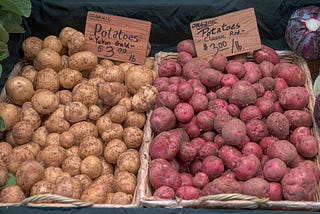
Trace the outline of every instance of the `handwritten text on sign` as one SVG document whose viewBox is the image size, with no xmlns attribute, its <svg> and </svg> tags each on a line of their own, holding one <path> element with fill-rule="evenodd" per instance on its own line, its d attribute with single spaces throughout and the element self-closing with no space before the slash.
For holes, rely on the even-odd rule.
<svg viewBox="0 0 320 214">
<path fill-rule="evenodd" d="M 111 15 L 89 11 L 87 15 L 86 25 L 85 29 L 86 49 L 95 53 L 98 57 L 139 64 L 143 64 L 145 60 L 147 51 L 147 47 L 149 39 L 151 24 L 151 22 L 128 18 Z"/>
<path fill-rule="evenodd" d="M 197 55 L 202 57 L 209 58 L 215 55 L 220 54 L 227 56 L 231 56 L 259 49 L 261 47 L 261 43 L 257 26 L 255 14 L 253 8 L 247 9 L 221 16 L 193 22 L 190 25 L 194 42 L 196 47 Z"/>
</svg>

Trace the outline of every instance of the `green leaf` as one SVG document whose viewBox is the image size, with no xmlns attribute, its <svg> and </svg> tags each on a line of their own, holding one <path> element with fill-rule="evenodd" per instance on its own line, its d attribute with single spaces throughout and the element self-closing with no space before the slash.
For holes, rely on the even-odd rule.
<svg viewBox="0 0 320 214">
<path fill-rule="evenodd" d="M 7 11 L 0 11 L 0 24 L 2 24 L 4 28 L 5 28 L 8 33 L 25 33 L 24 28 L 23 28 L 19 25 L 22 23 L 22 19 L 21 16 L 11 12 Z"/>
<path fill-rule="evenodd" d="M 5 59 L 9 56 L 9 52 L 7 44 L 4 42 L 0 41 L 0 61 L 4 60 Z M 1 72 L 0 75 L 1 77 Z"/>
<path fill-rule="evenodd" d="M 0 5 L 2 8 L 2 10 L 10 11 L 17 14 L 22 16 L 29 17 L 31 13 L 31 1 L 29 0 L 0 0 Z"/>
<path fill-rule="evenodd" d="M 4 131 L 6 128 L 5 121 L 4 120 L 0 115 L 0 131 Z M 1 67 L 1 74 L 2 72 L 2 65 Z"/>
<path fill-rule="evenodd" d="M 9 39 L 9 34 L 3 26 L 4 25 L 0 24 L 0 41 L 7 43 Z"/>
<path fill-rule="evenodd" d="M 5 183 L 1 188 L 2 189 L 6 188 L 4 187 L 15 186 L 16 184 L 16 179 L 14 175 L 10 173 L 8 173 L 7 179 Z"/>
</svg>

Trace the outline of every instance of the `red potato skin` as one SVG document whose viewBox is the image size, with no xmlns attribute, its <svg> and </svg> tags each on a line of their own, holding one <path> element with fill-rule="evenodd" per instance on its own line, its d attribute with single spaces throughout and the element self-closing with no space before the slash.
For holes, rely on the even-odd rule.
<svg viewBox="0 0 320 214">
<path fill-rule="evenodd" d="M 315 176 L 317 181 L 319 181 L 320 177 L 320 170 L 319 168 L 313 161 L 309 160 L 305 160 L 300 162 L 297 164 L 297 167 L 308 168 L 313 172 Z"/>
<path fill-rule="evenodd" d="M 200 132 L 201 132 L 198 126 L 193 124 L 191 125 L 186 127 L 185 129 L 188 134 L 190 137 L 191 138 L 195 138 L 200 136 Z"/>
<path fill-rule="evenodd" d="M 265 45 L 261 45 L 261 49 L 254 51 L 253 54 L 254 60 L 258 63 L 260 63 L 264 61 L 268 61 L 274 64 L 275 65 L 279 63 L 280 63 L 280 59 L 275 50 Z"/>
<path fill-rule="evenodd" d="M 267 136 L 267 137 L 262 138 L 259 143 L 259 144 L 262 149 L 264 155 L 267 155 L 267 151 L 270 146 L 275 142 L 279 140 L 280 139 L 271 136 Z"/>
<path fill-rule="evenodd" d="M 167 88 L 167 90 L 165 91 L 177 93 L 178 85 L 176 84 L 170 84 Z"/>
<path fill-rule="evenodd" d="M 275 85 L 275 80 L 271 77 L 263 77 L 263 78 L 259 80 L 259 84 L 260 83 L 264 86 L 265 90 L 273 90 Z"/>
<path fill-rule="evenodd" d="M 214 139 L 214 143 L 218 146 L 219 149 L 223 146 L 225 145 L 224 140 L 220 134 L 216 135 Z"/>
<path fill-rule="evenodd" d="M 222 87 L 219 89 L 215 91 L 217 92 L 215 92 L 217 96 L 218 99 L 226 100 L 227 101 L 228 99 L 231 88 L 232 87 Z"/>
<path fill-rule="evenodd" d="M 190 165 L 190 172 L 194 175 L 195 175 L 199 172 L 204 172 L 205 168 L 202 162 L 203 161 L 196 159 L 198 160 L 193 161 Z"/>
<path fill-rule="evenodd" d="M 192 183 L 192 185 L 195 187 L 199 189 L 202 189 L 205 185 L 209 183 L 209 178 L 206 174 L 202 172 L 198 172 L 198 174 L 197 172 L 193 178 Z"/>
<path fill-rule="evenodd" d="M 262 198 L 267 198 L 269 195 L 269 184 L 265 179 L 259 178 L 252 178 L 246 181 L 245 181 L 242 187 L 242 193 L 248 195 L 256 196 Z"/>
<path fill-rule="evenodd" d="M 229 113 L 227 109 L 228 106 L 228 102 L 222 99 L 214 99 L 216 100 L 209 101 L 207 110 L 208 110 L 218 115 L 221 114 L 229 115 Z"/>
<path fill-rule="evenodd" d="M 253 119 L 262 119 L 262 114 L 260 110 L 257 106 L 253 105 L 249 105 L 249 106 L 243 108 L 240 112 L 240 119 L 244 122 L 246 123 L 247 122 Z"/>
<path fill-rule="evenodd" d="M 273 111 L 274 113 L 274 102 L 272 100 L 264 98 L 258 98 L 256 104 L 256 105 L 259 109 L 263 117 L 268 117 Z"/>
<path fill-rule="evenodd" d="M 175 135 L 169 132 L 162 132 L 156 136 L 152 141 L 150 145 L 149 151 L 151 158 L 156 159 L 156 158 L 160 158 L 168 160 L 172 160 L 178 154 L 180 146 L 180 138 Z"/>
<path fill-rule="evenodd" d="M 264 98 L 272 100 L 274 102 L 275 102 L 279 99 L 278 98 L 277 94 L 273 91 L 265 91 L 265 92 L 261 98 Z"/>
<path fill-rule="evenodd" d="M 260 70 L 261 70 L 263 78 L 264 77 L 272 77 L 272 73 L 274 66 L 275 65 L 268 61 L 262 61 L 259 65 Z"/>
<path fill-rule="evenodd" d="M 233 193 L 241 193 L 242 189 L 242 187 L 241 183 L 233 179 L 222 177 L 218 177 L 220 178 L 215 179 L 203 187 L 202 191 L 202 195 L 204 196 L 208 195 Z"/>
<path fill-rule="evenodd" d="M 310 128 L 306 127 L 298 127 L 296 128 L 295 128 L 292 132 L 290 136 L 290 142 L 295 145 L 296 145 L 298 141 L 299 141 L 302 136 L 307 135 L 311 135 L 311 131 Z"/>
<path fill-rule="evenodd" d="M 278 158 L 285 162 L 288 167 L 291 164 L 298 154 L 296 149 L 295 146 L 288 141 L 286 140 L 280 140 L 275 142 L 268 148 L 267 153 L 267 154 L 269 158 Z"/>
<path fill-rule="evenodd" d="M 202 70 L 206 68 L 210 68 L 210 65 L 206 59 L 200 57 L 196 57 L 194 58 L 193 58 L 184 65 L 183 70 L 183 76 L 186 80 L 193 79 L 200 79 L 200 74 Z"/>
<path fill-rule="evenodd" d="M 184 200 L 193 200 L 198 199 L 201 195 L 201 193 L 199 189 L 192 186 L 180 186 L 176 191 L 176 196 Z"/>
<path fill-rule="evenodd" d="M 289 87 L 286 82 L 283 78 L 274 78 L 274 88 L 273 90 L 279 98 L 280 95 L 280 92 L 285 89 Z"/>
<path fill-rule="evenodd" d="M 255 177 L 261 167 L 261 163 L 259 159 L 253 154 L 249 154 L 248 156 L 242 156 L 234 171 L 238 180 L 243 181 L 247 180 L 251 178 Z"/>
<path fill-rule="evenodd" d="M 183 77 L 179 76 L 173 76 L 169 78 L 169 83 L 172 84 L 179 84 L 183 82 L 187 82 L 186 81 Z"/>
<path fill-rule="evenodd" d="M 199 137 L 195 138 L 193 138 L 190 142 L 197 151 L 198 153 L 199 149 L 203 146 L 202 145 L 206 143 L 207 142 L 203 139 Z"/>
<path fill-rule="evenodd" d="M 202 163 L 204 167 L 204 171 L 203 172 L 208 175 L 210 181 L 211 181 L 216 178 L 220 176 L 224 171 L 224 166 L 223 161 L 219 158 L 215 156 L 208 156 L 204 159 L 203 159 Z"/>
<path fill-rule="evenodd" d="M 254 83 L 252 86 L 254 89 L 257 95 L 257 97 L 260 97 L 264 95 L 265 91 L 266 91 L 264 86 L 260 83 Z"/>
<path fill-rule="evenodd" d="M 304 87 L 288 87 L 280 92 L 279 101 L 282 107 L 287 110 L 301 110 L 305 108 L 309 102 L 309 94 L 306 88 Z"/>
<path fill-rule="evenodd" d="M 150 119 L 150 123 L 151 127 L 154 132 L 158 133 L 169 130 L 174 128 L 176 123 L 176 118 L 174 114 L 170 109 L 163 107 L 158 107 L 160 108 L 156 108 L 153 112 Z"/>
<path fill-rule="evenodd" d="M 226 123 L 225 124 L 222 129 L 221 134 L 223 138 L 225 143 L 229 145 L 239 145 L 245 141 L 246 133 L 246 127 L 245 123 L 240 120 L 235 118 L 231 120 Z"/>
<path fill-rule="evenodd" d="M 247 133 L 247 134 L 251 141 L 258 143 L 263 138 L 268 136 L 269 135 L 268 128 L 265 122 L 261 120 L 257 119 L 253 119 L 249 121 L 248 121 L 246 125 Z"/>
<path fill-rule="evenodd" d="M 273 158 L 266 161 L 266 162 L 263 167 L 263 174 L 266 180 L 275 182 L 279 182 L 288 171 L 288 169 L 285 162 L 278 158 Z"/>
<path fill-rule="evenodd" d="M 166 91 L 169 85 L 170 85 L 169 80 L 167 77 L 157 77 L 153 83 L 153 85 L 157 88 L 158 92 L 165 91 Z"/>
<path fill-rule="evenodd" d="M 314 136 L 310 135 L 304 135 L 302 136 L 301 136 L 299 141 L 295 144 L 297 150 L 299 154 L 306 158 L 311 158 L 315 157 L 318 153 L 318 141 Z"/>
<path fill-rule="evenodd" d="M 158 69 L 158 73 L 160 77 L 170 77 L 176 75 L 180 75 L 181 73 L 181 68 L 180 64 L 179 64 L 174 60 L 169 59 L 161 62 Z"/>
<path fill-rule="evenodd" d="M 190 142 L 182 142 L 180 145 L 180 149 L 178 154 L 179 160 L 186 162 L 192 162 L 195 158 L 197 156 L 197 152 L 198 152 L 196 147 Z"/>
<path fill-rule="evenodd" d="M 225 68 L 228 62 L 227 58 L 223 55 L 218 54 L 214 56 L 209 60 L 209 63 L 211 67 L 212 68 L 220 71 L 224 71 Z"/>
<path fill-rule="evenodd" d="M 202 145 L 198 152 L 198 155 L 201 160 L 202 160 L 208 156 L 217 156 L 218 152 L 218 148 L 217 144 L 216 144 L 212 142 L 206 142 L 206 143 Z"/>
<path fill-rule="evenodd" d="M 281 105 L 279 101 L 275 101 L 277 102 L 274 102 L 273 111 L 274 112 L 284 113 L 284 110 Z"/>
<path fill-rule="evenodd" d="M 202 138 L 207 142 L 214 142 L 214 141 L 216 134 L 214 131 L 207 131 L 201 134 L 201 138 Z"/>
<path fill-rule="evenodd" d="M 234 104 L 229 104 L 227 107 L 227 109 L 230 115 L 234 117 L 239 117 L 240 113 L 240 111 L 239 107 Z"/>
<path fill-rule="evenodd" d="M 303 157 L 298 153 L 298 154 L 294 160 L 293 160 L 289 166 L 292 168 L 294 168 L 298 166 L 301 162 L 305 161 L 305 158 Z"/>
<path fill-rule="evenodd" d="M 268 156 L 263 154 L 262 158 L 261 159 L 261 166 L 263 167 L 265 163 L 269 160 Z"/>
<path fill-rule="evenodd" d="M 194 92 L 192 85 L 188 82 L 183 82 L 178 85 L 177 91 L 178 95 L 181 100 L 185 100 L 185 101 L 189 100 L 192 95 Z"/>
<path fill-rule="evenodd" d="M 228 169 L 234 170 L 237 166 L 237 164 L 240 162 L 242 155 L 240 151 L 234 147 L 227 145 L 225 145 L 221 147 L 218 152 L 218 158 L 219 156 L 222 160 L 227 170 Z"/>
<path fill-rule="evenodd" d="M 192 57 L 196 57 L 196 51 L 194 41 L 191 39 L 188 39 L 180 41 L 177 45 L 177 51 L 178 53 L 182 52 L 186 52 L 190 54 Z"/>
<path fill-rule="evenodd" d="M 186 103 L 179 103 L 175 106 L 174 110 L 174 114 L 177 120 L 182 123 L 187 123 L 193 118 L 194 114 L 195 113 L 193 108 L 190 104 Z"/>
<path fill-rule="evenodd" d="M 196 79 L 192 78 L 194 79 L 190 79 L 186 82 L 189 82 L 192 86 L 195 94 L 196 93 L 205 94 L 207 93 L 207 89 L 206 88 L 201 82 L 199 79 Z"/>
<path fill-rule="evenodd" d="M 273 112 L 267 117 L 266 124 L 267 124 L 269 133 L 280 140 L 285 139 L 289 136 L 289 121 L 285 115 L 281 113 L 277 112 Z"/>
<path fill-rule="evenodd" d="M 193 178 L 191 174 L 184 172 L 182 173 L 180 173 L 181 181 L 181 186 L 192 186 Z"/>
<path fill-rule="evenodd" d="M 190 166 L 190 163 L 184 162 L 182 160 L 178 160 L 179 166 L 179 172 L 182 173 L 189 173 L 190 169 L 189 170 Z"/>
<path fill-rule="evenodd" d="M 245 155 L 253 154 L 257 156 L 261 161 L 263 154 L 261 147 L 257 143 L 253 142 L 247 142 L 247 144 L 246 142 L 242 148 L 241 152 L 244 156 Z"/>
<path fill-rule="evenodd" d="M 282 191 L 281 184 L 276 182 L 270 182 L 269 185 L 269 199 L 273 201 L 278 201 L 283 200 L 282 193 Z"/>
<path fill-rule="evenodd" d="M 312 201 L 314 200 L 314 196 L 317 190 L 317 182 L 316 178 L 312 172 L 311 174 L 309 168 L 295 167 L 297 168 L 293 168 L 282 178 L 281 182 L 283 197 L 285 200 L 296 201 Z"/>
<path fill-rule="evenodd" d="M 194 93 L 191 97 L 189 101 L 189 103 L 193 108 L 196 113 L 206 110 L 208 107 L 208 103 L 209 103 L 208 99 L 205 94 L 198 93 Z"/>
<path fill-rule="evenodd" d="M 231 179 L 236 181 L 237 180 L 236 177 L 235 173 L 232 171 L 227 171 L 223 173 L 219 178 L 224 178 Z"/>
<path fill-rule="evenodd" d="M 290 127 L 291 129 L 295 129 L 299 127 L 304 127 L 311 128 L 313 124 L 312 116 L 309 112 L 300 110 L 287 110 L 289 111 L 285 111 L 284 114 L 287 118 L 289 121 Z"/>
<path fill-rule="evenodd" d="M 229 60 L 225 68 L 225 69 L 228 74 L 232 74 L 234 75 L 239 79 L 240 79 L 244 76 L 246 71 L 245 70 L 244 65 L 240 62 L 234 60 L 230 60 L 230 62 Z"/>
<path fill-rule="evenodd" d="M 231 87 L 237 82 L 239 81 L 238 77 L 233 74 L 224 74 L 221 79 L 221 84 L 222 86 Z"/>
<path fill-rule="evenodd" d="M 208 99 L 208 101 L 211 101 L 217 99 L 217 94 L 215 92 L 211 91 L 206 94 L 206 95 Z"/>
<path fill-rule="evenodd" d="M 251 83 L 252 84 L 257 82 L 262 78 L 262 74 L 257 64 L 256 64 L 252 62 L 245 62 L 243 65 L 245 70 L 245 74 L 243 78 L 243 79 Z"/>
<path fill-rule="evenodd" d="M 179 140 L 181 142 L 188 141 L 186 142 L 190 141 L 190 139 L 186 131 L 182 128 L 174 128 L 176 129 L 172 129 L 168 131 L 171 135 L 176 136 Z"/>
<path fill-rule="evenodd" d="M 240 82 L 235 83 L 232 87 L 230 91 L 229 98 L 229 103 L 231 104 L 235 104 L 240 108 L 244 107 L 251 104 L 255 104 L 257 99 L 257 96 L 255 91 L 251 84 L 247 81 L 243 80 L 238 81 Z"/>
<path fill-rule="evenodd" d="M 164 199 L 171 199 L 171 200 L 175 198 L 175 191 L 170 187 L 166 186 L 162 186 L 155 190 L 155 192 L 153 194 L 154 197 L 156 197 Z"/>
<path fill-rule="evenodd" d="M 210 88 L 220 86 L 220 82 L 223 75 L 222 72 L 219 71 L 212 68 L 204 68 L 200 73 L 199 78 L 200 76 L 200 81 L 206 86 Z"/>
<path fill-rule="evenodd" d="M 169 162 L 163 159 L 155 159 L 150 162 L 149 166 L 149 170 L 148 175 L 149 173 L 149 179 L 150 183 L 153 188 L 153 189 L 157 189 L 162 186 L 168 186 L 174 189 L 174 190 L 178 189 L 181 185 L 181 179 L 178 172 L 173 168 Z"/>
<path fill-rule="evenodd" d="M 302 70 L 296 65 L 292 63 L 280 63 L 276 65 L 275 66 L 273 70 L 273 77 L 276 78 L 282 78 L 285 80 L 289 87 L 305 86 L 306 75 L 304 71 Z"/>
<path fill-rule="evenodd" d="M 208 131 L 213 130 L 214 126 L 214 121 L 216 117 L 216 114 L 210 111 L 202 111 L 198 113 L 196 117 L 197 119 L 197 126 L 203 131 Z"/>
<path fill-rule="evenodd" d="M 178 53 L 177 58 L 177 62 L 182 66 L 184 66 L 188 61 L 192 59 L 192 55 L 189 53 L 185 51 L 182 51 Z"/>
<path fill-rule="evenodd" d="M 156 107 L 166 107 L 170 109 L 170 110 L 174 109 L 174 108 L 180 101 L 178 95 L 176 93 L 164 91 L 162 91 L 158 93 L 156 100 Z"/>
</svg>

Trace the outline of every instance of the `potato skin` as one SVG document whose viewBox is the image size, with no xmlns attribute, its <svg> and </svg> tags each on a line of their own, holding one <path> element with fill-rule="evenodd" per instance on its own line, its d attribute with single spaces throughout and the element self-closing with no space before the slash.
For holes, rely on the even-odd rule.
<svg viewBox="0 0 320 214">
<path fill-rule="evenodd" d="M 21 121 L 17 123 L 13 126 L 12 133 L 12 135 L 15 142 L 20 145 L 24 144 L 28 142 L 32 139 L 32 135 L 34 130 L 33 129 L 32 124 L 27 121 Z"/>
<path fill-rule="evenodd" d="M 62 44 L 58 37 L 53 35 L 50 35 L 45 38 L 44 37 L 43 44 L 43 48 L 49 48 L 55 51 L 59 54 L 61 53 L 62 49 Z"/>
<path fill-rule="evenodd" d="M 139 148 L 142 142 L 144 133 L 142 130 L 135 126 L 129 126 L 131 127 L 126 127 L 123 132 L 123 142 L 126 144 L 127 148 L 130 148 L 134 149 Z"/>
<path fill-rule="evenodd" d="M 53 189 L 53 193 L 56 194 L 76 199 L 79 199 L 81 195 L 82 191 L 82 187 L 81 182 L 77 179 L 70 177 L 64 177 L 59 180 L 58 180 Z"/>
<path fill-rule="evenodd" d="M 129 111 L 126 119 L 123 124 L 124 128 L 127 127 L 132 126 L 136 126 L 141 129 L 144 127 L 146 120 L 146 115 L 143 113 L 139 113 L 135 111 Z"/>
<path fill-rule="evenodd" d="M 28 79 L 24 77 L 20 76 L 15 76 L 8 79 L 6 84 L 5 87 L 6 92 L 8 97 L 11 101 L 12 103 L 17 105 L 21 105 L 25 102 L 30 101 L 34 93 L 34 89 L 31 81 Z"/>
<path fill-rule="evenodd" d="M 6 125 L 6 130 L 11 130 L 15 124 L 19 121 L 20 108 L 17 106 L 13 104 L 5 103 L 5 104 L 0 106 L 0 115 L 3 119 Z"/>
<path fill-rule="evenodd" d="M 80 51 L 82 52 L 78 52 L 70 56 L 68 60 L 69 68 L 80 71 L 83 71 L 89 69 L 93 69 L 98 63 L 98 59 L 96 55 L 90 51 Z"/>
<path fill-rule="evenodd" d="M 126 144 L 122 141 L 118 139 L 114 139 L 110 141 L 106 144 L 106 145 L 104 149 L 104 157 L 107 162 L 114 164 L 116 164 L 119 156 L 121 154 L 127 150 Z"/>
<path fill-rule="evenodd" d="M 38 162 L 34 160 L 28 160 L 24 162 L 23 162 L 19 168 L 17 169 L 16 176 L 17 185 L 19 185 L 20 186 L 22 190 L 28 190 L 38 181 L 42 180 L 42 179 L 44 175 L 44 167 Z"/>
<path fill-rule="evenodd" d="M 130 204 L 132 200 L 132 196 L 131 194 L 127 194 L 123 192 L 118 192 L 114 193 L 111 200 L 111 204 L 116 204 L 123 205 Z"/>
<path fill-rule="evenodd" d="M 33 36 L 32 36 L 25 39 L 22 44 L 22 49 L 24 54 L 24 58 L 28 60 L 28 61 L 32 61 L 40 51 L 41 50 L 43 46 L 43 42 L 40 38 Z"/>
<path fill-rule="evenodd" d="M 69 148 L 73 146 L 74 144 L 74 134 L 69 131 L 65 131 L 61 133 L 59 137 L 59 143 L 62 147 L 67 148 Z"/>
<path fill-rule="evenodd" d="M 95 87 L 88 84 L 83 83 L 81 83 L 76 86 L 76 87 L 73 88 L 72 93 L 73 97 L 73 101 L 77 101 L 82 103 L 88 107 L 97 103 L 99 98 L 98 92 Z"/>
<path fill-rule="evenodd" d="M 125 106 L 120 105 L 116 105 L 112 107 L 109 112 L 109 115 L 112 122 L 121 124 L 126 119 L 127 115 L 127 110 Z"/>
<path fill-rule="evenodd" d="M 88 175 L 91 179 L 99 177 L 101 174 L 101 172 L 102 168 L 101 163 L 99 158 L 93 155 L 90 155 L 82 160 L 80 168 L 81 173 L 84 174 Z"/>
<path fill-rule="evenodd" d="M 80 199 L 81 201 L 90 202 L 97 204 L 101 204 L 105 202 L 107 194 L 106 187 L 103 185 L 105 184 L 93 184 L 86 189 L 83 192 Z"/>
<path fill-rule="evenodd" d="M 5 188 L 1 191 L 0 198 L 0 202 L 3 203 L 19 203 L 26 198 L 22 190 L 19 186 L 15 185 L 17 186 L 10 186 Z"/>
<path fill-rule="evenodd" d="M 99 97 L 105 105 L 109 106 L 113 106 L 117 104 L 121 99 L 125 97 L 126 91 L 126 87 L 122 84 L 118 82 L 106 82 L 98 85 L 98 91 Z"/>
<path fill-rule="evenodd" d="M 7 161 L 9 156 L 12 152 L 12 146 L 7 142 L 3 142 L 5 141 L 1 142 L 0 143 L 0 160 L 4 161 L 5 162 Z"/>
<path fill-rule="evenodd" d="M 93 123 L 85 121 L 81 121 L 81 122 L 76 123 L 72 125 L 71 126 L 69 130 L 74 136 L 75 138 L 75 145 L 79 145 L 80 141 L 86 136 L 91 136 L 98 137 L 98 129 Z"/>
<path fill-rule="evenodd" d="M 68 48 L 68 55 L 70 56 L 75 53 L 82 51 L 84 51 L 85 47 L 85 38 L 83 33 L 79 31 L 78 31 L 74 33 L 68 38 L 67 46 Z"/>
<path fill-rule="evenodd" d="M 50 166 L 44 169 L 44 173 L 43 180 L 47 181 L 53 184 L 55 184 L 59 177 L 61 177 L 63 172 L 61 168 L 59 167 Z"/>
<path fill-rule="evenodd" d="M 123 129 L 122 125 L 115 123 L 113 123 L 102 133 L 101 138 L 106 142 L 107 142 L 113 139 L 122 139 L 123 133 Z"/>
<path fill-rule="evenodd" d="M 61 166 L 62 163 L 66 156 L 66 153 L 64 148 L 60 146 L 56 145 L 49 145 L 43 149 L 40 153 L 40 160 L 43 161 L 43 162 L 46 167 L 51 166 L 57 166 L 55 167 Z"/>
<path fill-rule="evenodd" d="M 54 185 L 48 181 L 44 180 L 41 180 L 37 182 L 31 187 L 30 193 L 30 197 L 31 196 L 42 194 L 52 194 L 53 192 Z"/>
<path fill-rule="evenodd" d="M 0 184 L 1 186 L 6 182 L 8 174 L 8 172 L 5 162 L 2 160 L 0 160 Z"/>
<path fill-rule="evenodd" d="M 49 48 L 42 48 L 44 49 L 40 50 L 36 57 L 35 57 L 33 61 L 34 67 L 38 70 L 39 70 L 46 68 L 53 68 L 57 73 L 61 68 L 62 62 L 61 57 L 57 52 Z"/>
<path fill-rule="evenodd" d="M 38 71 L 35 69 L 33 65 L 25 65 L 21 70 L 21 76 L 26 78 L 32 82 L 32 84 Z"/>
<path fill-rule="evenodd" d="M 152 84 L 153 82 L 153 74 L 151 70 L 144 66 L 138 65 L 134 65 L 129 68 L 125 76 L 125 84 L 127 88 L 129 93 L 134 94 L 138 92 L 139 87 L 145 84 Z"/>
<path fill-rule="evenodd" d="M 48 90 L 45 90 L 38 92 L 32 97 L 31 102 L 33 108 L 40 114 L 49 114 L 53 112 L 58 108 L 59 104 L 59 100 L 57 96 L 52 92 Z"/>
<path fill-rule="evenodd" d="M 134 174 L 137 173 L 140 167 L 140 157 L 138 151 L 134 149 L 128 149 L 128 150 L 124 152 L 119 155 L 117 161 L 117 165 L 118 169 L 123 171 L 127 171 Z"/>
<path fill-rule="evenodd" d="M 58 72 L 58 75 L 60 86 L 67 89 L 71 89 L 83 80 L 83 78 L 82 74 L 78 70 L 74 70 L 69 68 L 64 68 Z"/>
<path fill-rule="evenodd" d="M 63 161 L 61 167 L 63 171 L 68 173 L 72 176 L 74 176 L 80 174 L 81 158 L 78 156 L 73 155 L 73 156 L 66 157 Z"/>
<path fill-rule="evenodd" d="M 140 87 L 137 92 L 132 98 L 132 107 L 135 111 L 140 112 L 146 112 L 150 110 L 154 105 L 156 101 L 156 99 L 158 92 L 157 88 L 151 85 L 147 84 Z"/>
<path fill-rule="evenodd" d="M 115 192 L 125 192 L 125 193 L 133 195 L 137 184 L 136 176 L 133 174 L 126 171 L 120 171 L 114 175 L 113 188 Z"/>
<path fill-rule="evenodd" d="M 98 157 L 102 155 L 103 151 L 103 145 L 102 141 L 98 138 L 93 136 L 85 136 L 80 142 L 79 148 L 80 156 L 83 159 L 88 156 L 93 155 Z"/>
<path fill-rule="evenodd" d="M 39 114 L 38 114 L 36 110 L 31 107 L 30 108 L 24 109 L 21 112 L 19 116 L 19 117 L 21 121 L 25 121 L 29 122 L 34 130 L 38 128 L 41 124 L 41 118 Z"/>
<path fill-rule="evenodd" d="M 69 122 L 63 118 L 55 116 L 51 116 L 45 121 L 45 125 L 46 129 L 49 133 L 59 133 L 59 134 L 63 133 L 63 132 L 68 130 L 70 126 Z"/>
<path fill-rule="evenodd" d="M 75 33 L 76 31 L 77 33 L 77 30 L 71 27 L 65 27 L 60 31 L 59 36 L 59 38 L 61 42 L 64 47 L 67 47 L 68 41 L 71 35 Z"/>
<path fill-rule="evenodd" d="M 41 148 L 45 147 L 46 143 L 46 139 L 49 132 L 47 130 L 45 126 L 40 126 L 42 127 L 37 128 L 34 132 L 32 136 L 32 141 L 38 144 Z"/>
<path fill-rule="evenodd" d="M 83 103 L 76 101 L 66 104 L 64 111 L 64 115 L 65 119 L 69 121 L 70 123 L 74 123 L 86 120 L 88 116 L 89 112 L 87 107 Z"/>
<path fill-rule="evenodd" d="M 13 174 L 15 174 L 18 168 L 21 166 L 22 162 L 26 161 L 27 160 L 35 160 L 35 158 L 33 154 L 29 149 L 21 147 L 15 147 L 12 151 L 12 152 L 8 158 L 7 162 L 6 163 L 8 171 L 12 173 Z"/>
</svg>

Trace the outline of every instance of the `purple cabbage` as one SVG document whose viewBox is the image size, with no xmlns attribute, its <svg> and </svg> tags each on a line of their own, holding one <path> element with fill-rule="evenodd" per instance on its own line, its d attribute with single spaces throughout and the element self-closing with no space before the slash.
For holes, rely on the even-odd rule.
<svg viewBox="0 0 320 214">
<path fill-rule="evenodd" d="M 306 6 L 308 7 L 303 7 L 296 10 L 291 16 L 288 21 L 286 29 L 285 36 L 286 41 L 291 49 L 297 54 L 301 56 L 306 59 L 313 60 L 320 59 L 320 7 L 314 6 Z"/>
<path fill-rule="evenodd" d="M 317 95 L 316 98 L 314 107 L 314 111 L 313 113 L 314 119 L 316 123 L 318 126 L 319 128 L 320 126 L 320 95 Z"/>
</svg>

